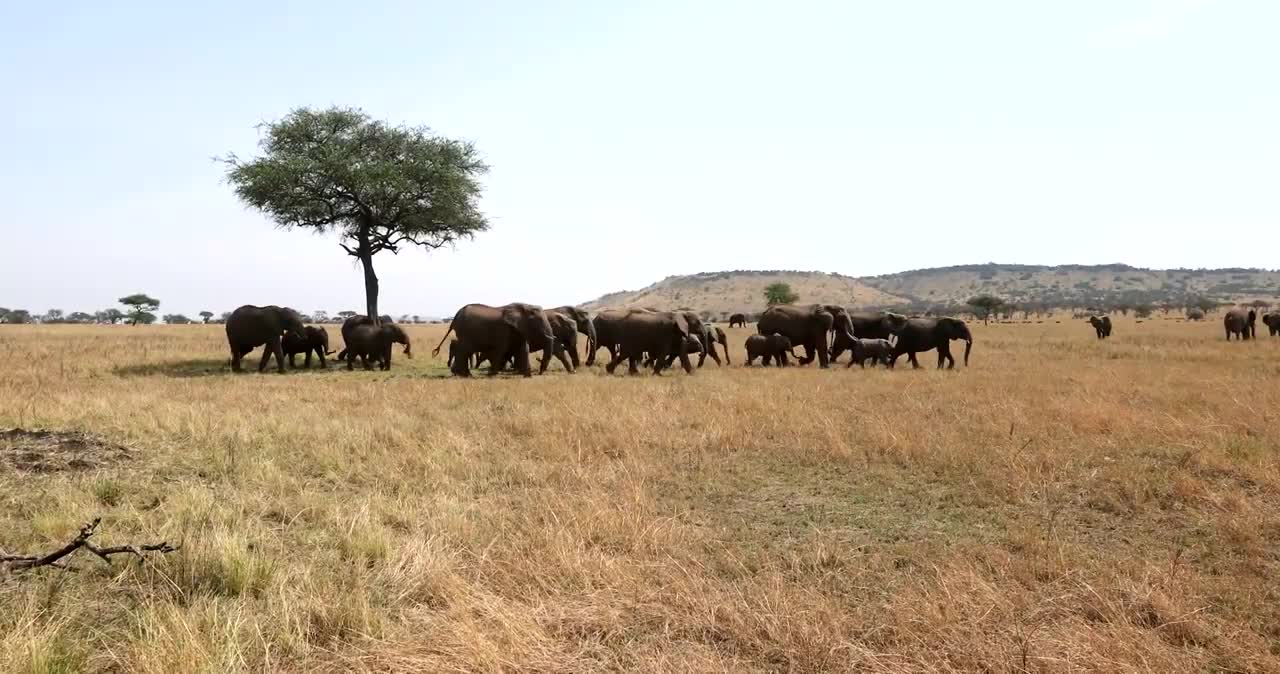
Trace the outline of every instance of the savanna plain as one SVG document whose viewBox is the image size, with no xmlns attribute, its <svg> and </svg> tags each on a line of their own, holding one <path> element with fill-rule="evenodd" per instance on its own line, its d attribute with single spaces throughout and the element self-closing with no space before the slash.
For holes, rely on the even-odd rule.
<svg viewBox="0 0 1280 674">
<path fill-rule="evenodd" d="M 69 542 L 84 522 L 100 516 L 99 544 L 170 541 L 179 551 L 105 563 L 83 552 L 65 559 L 75 569 L 0 570 L 0 672 L 616 671 L 759 672 L 1280 671 L 1280 423 L 1280 338 L 1226 343 L 1219 322 L 1117 319 L 1114 338 L 1098 342 L 1086 323 L 1059 316 L 1041 323 L 976 325 L 971 367 L 937 372 L 932 353 L 921 354 L 927 369 L 742 368 L 744 329 L 729 330 L 734 366 L 652 376 L 605 376 L 598 366 L 569 376 L 554 362 L 545 377 L 456 380 L 429 352 L 445 326 L 410 326 L 416 359 L 397 354 L 390 373 L 336 370 L 232 375 L 221 326 L 0 326 L 0 427 L 75 434 L 70 446 L 20 447 L 45 435 L 0 435 L 0 548 L 11 555 L 45 553 Z"/>
</svg>

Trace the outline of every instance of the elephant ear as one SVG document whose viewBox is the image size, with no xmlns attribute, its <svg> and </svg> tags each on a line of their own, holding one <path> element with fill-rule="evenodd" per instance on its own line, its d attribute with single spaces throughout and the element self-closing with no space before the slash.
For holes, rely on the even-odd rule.
<svg viewBox="0 0 1280 674">
<path fill-rule="evenodd" d="M 514 329 L 520 329 L 522 321 L 521 311 L 514 307 L 506 307 L 502 313 L 502 321 Z"/>
</svg>

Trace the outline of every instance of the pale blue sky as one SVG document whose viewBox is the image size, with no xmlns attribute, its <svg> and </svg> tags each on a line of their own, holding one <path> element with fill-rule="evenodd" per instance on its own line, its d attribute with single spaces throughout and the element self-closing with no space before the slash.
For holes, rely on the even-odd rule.
<svg viewBox="0 0 1280 674">
<path fill-rule="evenodd" d="M 467 301 L 560 304 L 639 287 L 671 274 L 741 268 L 809 269 L 863 275 L 963 262 L 1128 263 L 1145 266 L 1277 266 L 1280 237 L 1280 1 L 759 2 L 658 0 L 641 3 L 571 2 L 225 2 L 186 7 L 173 3 L 11 3 L 0 11 L 0 222 L 6 255 L 0 271 L 0 305 L 37 311 L 105 308 L 125 293 L 144 291 L 163 299 L 162 312 L 223 311 L 244 303 L 277 303 L 333 311 L 364 306 L 359 271 L 332 239 L 278 230 L 236 201 L 212 155 L 255 152 L 256 122 L 281 116 L 294 106 L 352 105 L 392 122 L 419 124 L 475 141 L 493 166 L 483 204 L 493 228 L 455 250 L 377 256 L 386 312 L 445 315 Z"/>
</svg>

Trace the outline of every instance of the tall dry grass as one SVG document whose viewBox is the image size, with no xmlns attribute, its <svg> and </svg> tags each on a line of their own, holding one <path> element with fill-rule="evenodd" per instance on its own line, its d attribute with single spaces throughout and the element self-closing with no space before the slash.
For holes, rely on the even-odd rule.
<svg viewBox="0 0 1280 674">
<path fill-rule="evenodd" d="M 217 327 L 0 327 L 5 386 L 0 387 L 0 425 L 83 431 L 132 448 L 129 459 L 78 471 L 21 472 L 0 452 L 0 547 L 11 552 L 49 550 L 68 540 L 81 522 L 102 514 L 102 542 L 166 539 L 183 542 L 182 551 L 144 564 L 77 559 L 78 574 L 50 569 L 0 576 L 0 671 L 507 671 L 1275 671 L 1280 669 L 1280 586 L 1275 582 L 1280 538 L 1280 464 L 1277 460 L 1280 340 L 1226 344 L 1214 324 L 1118 321 L 1115 338 L 1099 343 L 1082 321 L 977 327 L 972 368 L 954 371 L 703 368 L 696 376 L 608 377 L 598 370 L 538 377 L 456 380 L 425 355 L 443 328 L 413 327 L 419 359 L 398 357 L 391 373 L 334 371 L 232 376 Z M 746 331 L 732 330 L 737 364 Z"/>
</svg>

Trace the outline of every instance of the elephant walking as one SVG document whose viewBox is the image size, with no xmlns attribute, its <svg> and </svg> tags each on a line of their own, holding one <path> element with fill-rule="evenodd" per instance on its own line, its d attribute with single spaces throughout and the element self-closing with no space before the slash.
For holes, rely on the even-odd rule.
<svg viewBox="0 0 1280 674">
<path fill-rule="evenodd" d="M 1109 316 L 1090 316 L 1087 321 L 1094 327 L 1098 339 L 1104 339 L 1111 336 L 1112 328 L 1112 322 Z"/>
<path fill-rule="evenodd" d="M 458 333 L 459 352 L 453 360 L 452 373 L 464 377 L 470 376 L 469 360 L 472 354 L 481 353 L 490 364 L 488 376 L 496 376 L 509 355 L 514 354 L 518 371 L 526 377 L 532 376 L 529 353 L 531 345 L 540 345 L 542 355 L 539 372 L 544 374 L 556 349 L 556 338 L 546 314 L 540 306 L 522 303 L 514 303 L 497 307 L 481 304 L 469 304 L 459 309 L 437 347 L 432 352 L 433 357 L 437 355 L 450 333 Z"/>
<path fill-rule="evenodd" d="M 624 358 L 629 361 L 629 374 L 639 374 L 638 366 L 647 354 L 653 363 L 654 374 L 659 375 L 669 361 L 668 356 L 674 352 L 686 372 L 692 376 L 694 369 L 687 352 L 689 340 L 697 341 L 695 336 L 690 332 L 688 324 L 683 314 L 678 312 L 656 312 L 642 310 L 629 312 L 612 328 L 616 330 L 617 349 L 605 369 L 611 375 Z"/>
<path fill-rule="evenodd" d="M 760 358 L 763 366 L 768 367 L 774 359 L 780 367 L 786 367 L 790 364 L 787 359 L 788 354 L 793 358 L 800 359 L 794 352 L 792 343 L 788 337 L 777 333 L 769 335 L 756 334 L 748 337 L 743 344 L 747 355 L 746 366 L 751 367 L 756 359 Z"/>
<path fill-rule="evenodd" d="M 851 345 L 851 358 L 846 368 L 852 367 L 855 363 L 864 369 L 869 359 L 874 367 L 876 363 L 882 363 L 887 367 L 893 368 L 893 344 L 887 339 L 868 339 L 858 338 Z"/>
<path fill-rule="evenodd" d="M 323 327 L 313 326 L 306 326 L 303 335 L 299 337 L 293 333 L 286 333 L 282 339 L 283 352 L 287 355 L 290 369 L 296 368 L 295 358 L 298 353 L 305 353 L 305 358 L 303 367 L 308 370 L 311 366 L 311 360 L 313 352 L 318 358 L 320 369 L 327 368 L 325 357 L 334 353 L 329 348 L 329 339 L 327 331 Z"/>
<path fill-rule="evenodd" d="M 845 308 L 837 305 L 776 305 L 769 308 L 761 315 L 757 324 L 757 332 L 762 335 L 779 334 L 786 336 L 793 344 L 804 349 L 806 357 L 799 359 L 800 365 L 807 365 L 817 359 L 821 368 L 829 367 L 828 341 L 830 332 L 834 330 L 839 335 L 843 334 L 849 341 L 853 339 L 850 316 Z"/>
<path fill-rule="evenodd" d="M 578 333 L 584 335 L 587 339 L 586 348 L 587 358 L 586 363 L 588 367 L 593 365 L 596 347 L 597 338 L 595 326 L 590 315 L 586 310 L 569 305 L 552 308 L 550 312 L 561 314 L 569 318 L 575 323 Z M 575 346 L 571 355 L 574 367 L 579 367 L 579 356 Z"/>
<path fill-rule="evenodd" d="M 970 353 L 973 341 L 969 328 L 962 320 L 946 317 L 939 318 L 909 318 L 904 328 L 898 334 L 889 366 L 894 366 L 898 357 L 905 354 L 914 368 L 920 368 L 915 353 L 938 349 L 938 368 L 942 368 L 945 362 L 948 368 L 954 368 L 955 361 L 950 352 L 949 344 L 951 340 L 964 340 L 966 344 L 964 355 L 964 365 L 968 366 Z"/>
<path fill-rule="evenodd" d="M 259 372 L 264 371 L 272 355 L 276 358 L 278 372 L 285 373 L 282 334 L 290 333 L 299 339 L 304 339 L 304 327 L 300 316 L 294 309 L 272 305 L 265 306 L 243 305 L 232 312 L 224 325 L 231 354 L 231 366 L 234 372 L 242 372 L 241 359 L 258 346 L 264 346 L 264 352 L 258 368 Z"/>
<path fill-rule="evenodd" d="M 1274 313 L 1266 313 L 1262 315 L 1262 321 L 1268 327 L 1270 335 L 1273 337 L 1280 336 L 1280 314 Z"/>
<path fill-rule="evenodd" d="M 741 313 L 734 313 L 729 318 L 729 328 L 738 327 L 745 327 L 747 323 L 747 318 L 745 314 Z"/>
<path fill-rule="evenodd" d="M 1238 337 L 1240 341 L 1256 338 L 1256 311 L 1252 309 L 1234 308 L 1226 312 L 1224 319 L 1224 325 L 1227 341 L 1231 341 L 1233 335 Z"/>
<path fill-rule="evenodd" d="M 888 312 L 879 313 L 850 313 L 851 337 L 837 330 L 832 341 L 830 361 L 835 362 L 846 351 L 852 351 L 854 345 L 858 339 L 890 339 L 906 326 L 907 318 L 899 314 Z"/>
<path fill-rule="evenodd" d="M 340 330 L 344 341 L 344 347 L 337 355 L 338 361 L 347 361 L 349 370 L 353 368 L 354 357 L 362 355 L 386 370 L 390 368 L 390 343 L 399 343 L 404 345 L 403 354 L 412 359 L 411 341 L 407 334 L 388 316 L 380 316 L 377 323 L 365 315 L 356 315 L 345 320 Z M 378 324 L 395 326 L 395 330 L 377 331 L 370 331 L 363 328 Z M 360 350 L 353 354 L 351 350 L 353 343 L 358 343 Z M 384 349 L 380 341 L 385 338 L 389 340 Z M 377 340 L 380 344 L 374 344 L 372 340 Z M 384 350 L 386 358 L 383 360 Z"/>
</svg>

